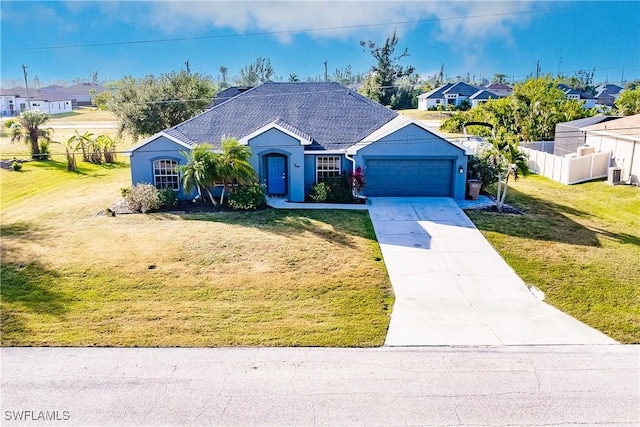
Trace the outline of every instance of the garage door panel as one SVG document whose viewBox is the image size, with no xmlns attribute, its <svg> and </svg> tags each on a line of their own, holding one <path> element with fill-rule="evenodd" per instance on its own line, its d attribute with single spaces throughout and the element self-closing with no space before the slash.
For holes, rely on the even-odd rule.
<svg viewBox="0 0 640 427">
<path fill-rule="evenodd" d="M 367 181 L 365 188 L 366 194 L 370 196 L 429 196 L 438 197 L 445 196 L 450 198 L 453 194 L 452 188 L 453 174 L 453 160 L 449 159 L 366 159 L 365 164 L 365 174 Z"/>
</svg>

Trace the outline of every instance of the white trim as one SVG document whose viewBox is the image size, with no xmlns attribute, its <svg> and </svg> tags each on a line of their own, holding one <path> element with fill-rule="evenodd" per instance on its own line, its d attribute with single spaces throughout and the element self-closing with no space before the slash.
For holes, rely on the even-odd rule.
<svg viewBox="0 0 640 427">
<path fill-rule="evenodd" d="M 335 173 L 336 171 L 335 169 L 331 170 L 318 170 L 319 163 L 319 159 L 322 158 L 337 160 L 337 175 L 335 176 L 340 176 L 342 173 L 342 161 L 340 156 L 336 155 L 322 155 L 316 156 L 315 163 L 315 183 L 319 183 L 319 173 L 324 172 L 330 172 Z"/>
<path fill-rule="evenodd" d="M 407 116 L 400 115 L 367 136 L 357 143 L 347 149 L 346 153 L 351 156 L 356 155 L 359 150 L 388 136 L 410 125 L 415 125 L 442 140 L 464 151 L 466 155 L 475 154 L 467 148 L 453 141 L 449 140 L 437 132 L 430 129 L 422 122 Z"/>
<path fill-rule="evenodd" d="M 190 150 L 194 147 L 189 145 L 182 141 L 177 138 L 165 133 L 166 132 L 162 131 L 150 137 L 138 144 L 133 147 L 125 153 L 130 156 L 133 152 L 153 141 L 154 141 L 161 137 L 164 137 L 181 146 Z"/>
<path fill-rule="evenodd" d="M 170 188 L 175 191 L 180 191 L 180 179 L 179 172 L 176 170 L 180 163 L 176 160 L 171 158 L 161 158 L 159 159 L 153 160 L 152 164 L 153 172 L 153 176 L 154 186 L 158 189 L 158 177 L 176 177 L 176 188 L 170 187 L 161 187 L 164 188 Z M 168 174 L 156 174 L 157 170 L 170 170 L 174 173 Z M 169 161 L 172 165 L 175 164 L 175 168 L 171 169 L 166 169 L 166 165 Z M 163 162 L 162 167 L 156 168 L 156 163 Z"/>
<path fill-rule="evenodd" d="M 311 145 L 312 141 L 302 137 L 290 131 L 279 125 L 275 122 L 272 122 L 245 136 L 238 140 L 239 144 L 248 145 L 249 140 L 254 138 L 263 133 L 269 130 L 274 129 L 278 130 L 295 139 L 299 140 L 301 145 Z"/>
<path fill-rule="evenodd" d="M 347 150 L 343 149 L 339 149 L 341 150 L 320 150 L 303 152 L 305 156 L 314 156 L 333 155 L 345 155 Z"/>
</svg>

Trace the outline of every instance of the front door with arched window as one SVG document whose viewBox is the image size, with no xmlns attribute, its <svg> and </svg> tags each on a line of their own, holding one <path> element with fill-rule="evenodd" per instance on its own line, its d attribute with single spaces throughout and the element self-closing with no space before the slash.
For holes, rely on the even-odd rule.
<svg viewBox="0 0 640 427">
<path fill-rule="evenodd" d="M 282 196 L 287 194 L 287 159 L 285 155 L 273 154 L 266 157 L 266 182 L 268 195 L 277 196 Z"/>
</svg>

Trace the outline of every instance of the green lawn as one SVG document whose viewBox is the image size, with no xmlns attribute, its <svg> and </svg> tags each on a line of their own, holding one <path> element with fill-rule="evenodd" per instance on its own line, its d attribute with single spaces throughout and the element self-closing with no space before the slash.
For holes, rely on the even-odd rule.
<svg viewBox="0 0 640 427">
<path fill-rule="evenodd" d="M 601 181 L 568 186 L 534 175 L 516 182 L 509 190 L 507 201 L 525 212 L 523 216 L 467 211 L 469 216 L 491 243 L 525 282 L 545 291 L 547 302 L 623 343 L 640 343 L 640 188 L 628 186 L 610 186 Z"/>
<path fill-rule="evenodd" d="M 115 218 L 95 215 L 119 196 L 119 188 L 128 185 L 130 177 L 126 163 L 107 168 L 82 163 L 81 173 L 67 173 L 62 162 L 26 162 L 22 172 L 0 171 L 2 183 L 1 277 L 2 345 L 71 346 L 380 346 L 384 341 L 393 302 L 392 291 L 368 214 L 360 211 L 282 211 L 270 209 L 251 213 L 119 215 Z"/>
</svg>

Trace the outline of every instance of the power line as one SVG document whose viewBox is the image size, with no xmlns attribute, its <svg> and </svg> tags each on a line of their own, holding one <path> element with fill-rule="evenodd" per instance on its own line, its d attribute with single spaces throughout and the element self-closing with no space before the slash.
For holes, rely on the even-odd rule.
<svg viewBox="0 0 640 427">
<path fill-rule="evenodd" d="M 365 28 L 394 25 L 404 25 L 445 21 L 469 19 L 530 14 L 576 9 L 577 6 L 543 10 L 541 9 L 535 10 L 485 14 L 445 18 L 437 18 L 380 23 L 351 25 L 288 30 L 270 31 L 257 32 L 242 34 L 225 34 L 201 36 L 183 37 L 159 39 L 138 40 L 114 42 L 94 43 L 45 46 L 28 47 L 20 48 L 8 48 L 9 51 L 44 50 L 57 49 L 64 49 L 86 47 L 96 47 L 158 43 L 200 40 L 264 36 L 269 35 L 290 34 L 310 32 L 331 31 L 348 29 Z"/>
</svg>

